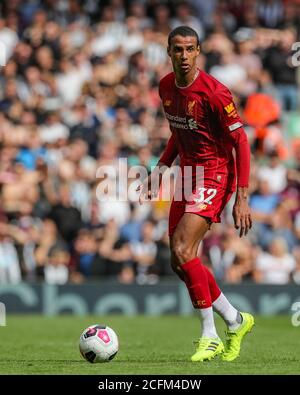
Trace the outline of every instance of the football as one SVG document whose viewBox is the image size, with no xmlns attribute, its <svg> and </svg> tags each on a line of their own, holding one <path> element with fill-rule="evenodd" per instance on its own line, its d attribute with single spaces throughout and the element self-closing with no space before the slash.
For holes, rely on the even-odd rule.
<svg viewBox="0 0 300 395">
<path fill-rule="evenodd" d="M 108 362 L 112 360 L 116 355 L 119 349 L 119 343 L 118 338 L 114 330 L 108 326 L 96 324 L 88 327 L 82 333 L 80 337 L 79 346 L 80 352 L 84 359 L 91 363 L 99 363 Z"/>
</svg>

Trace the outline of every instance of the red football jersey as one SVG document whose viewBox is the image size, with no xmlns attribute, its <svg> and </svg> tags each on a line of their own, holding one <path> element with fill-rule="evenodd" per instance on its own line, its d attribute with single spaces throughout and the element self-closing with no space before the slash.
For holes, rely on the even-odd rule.
<svg viewBox="0 0 300 395">
<path fill-rule="evenodd" d="M 232 150 L 233 146 L 229 138 L 230 133 L 242 126 L 242 122 L 238 114 L 230 92 L 225 86 L 204 71 L 199 70 L 198 76 L 188 87 L 176 87 L 174 72 L 170 73 L 161 80 L 159 86 L 159 92 L 163 105 L 166 117 L 168 119 L 174 142 L 177 151 L 174 156 L 179 153 L 181 167 L 186 166 L 203 166 L 205 183 L 214 187 L 218 186 L 233 191 L 236 187 L 236 167 Z"/>
</svg>

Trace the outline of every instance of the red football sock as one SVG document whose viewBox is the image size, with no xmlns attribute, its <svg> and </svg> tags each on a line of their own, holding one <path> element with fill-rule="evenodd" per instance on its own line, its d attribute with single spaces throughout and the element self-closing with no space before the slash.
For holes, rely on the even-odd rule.
<svg viewBox="0 0 300 395">
<path fill-rule="evenodd" d="M 209 269 L 204 265 L 202 265 L 204 268 L 206 272 L 208 280 L 209 287 L 211 298 L 212 303 L 220 296 L 221 292 L 220 288 L 219 288 L 213 275 Z"/>
<path fill-rule="evenodd" d="M 212 306 L 212 303 L 209 286 L 207 272 L 199 257 L 196 257 L 180 266 L 184 273 L 185 283 L 188 289 L 193 306 L 198 309 L 202 309 L 207 308 Z"/>
</svg>

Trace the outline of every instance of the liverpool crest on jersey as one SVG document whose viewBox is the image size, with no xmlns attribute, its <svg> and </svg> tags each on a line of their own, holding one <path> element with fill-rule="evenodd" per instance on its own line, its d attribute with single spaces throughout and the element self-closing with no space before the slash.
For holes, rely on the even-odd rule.
<svg viewBox="0 0 300 395">
<path fill-rule="evenodd" d="M 163 103 L 164 106 L 166 107 L 170 107 L 172 103 L 172 100 L 170 99 L 165 99 Z"/>
<path fill-rule="evenodd" d="M 186 111 L 187 115 L 194 116 L 195 116 L 196 110 L 196 101 L 195 99 L 191 100 L 193 99 L 187 99 L 187 106 Z"/>
</svg>

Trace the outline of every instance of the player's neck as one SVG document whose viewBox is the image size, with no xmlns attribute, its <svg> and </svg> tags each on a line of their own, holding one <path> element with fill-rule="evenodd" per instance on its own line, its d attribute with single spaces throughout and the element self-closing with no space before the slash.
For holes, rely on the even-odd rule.
<svg viewBox="0 0 300 395">
<path fill-rule="evenodd" d="M 199 69 L 197 68 L 194 72 L 189 75 L 188 75 L 181 76 L 175 75 L 175 85 L 179 88 L 186 88 L 193 84 L 194 80 L 195 81 L 199 74 Z"/>
</svg>

